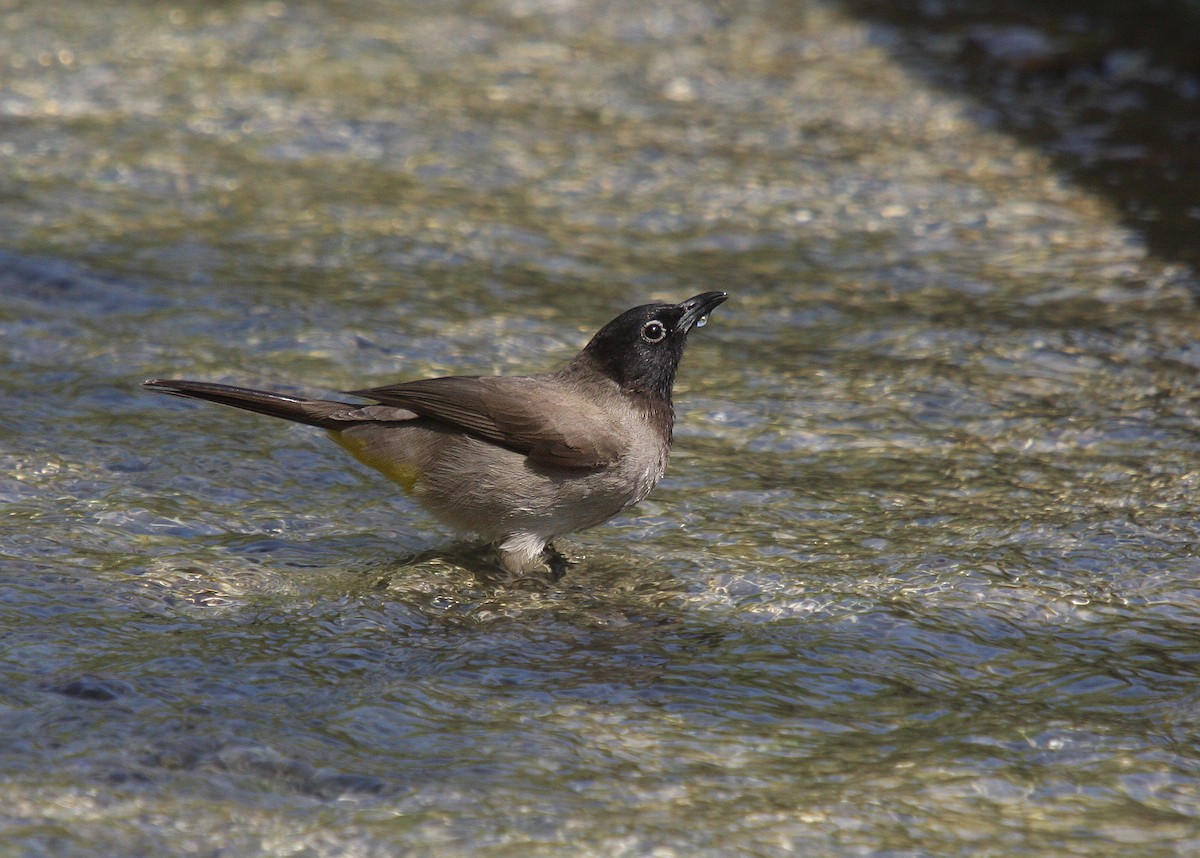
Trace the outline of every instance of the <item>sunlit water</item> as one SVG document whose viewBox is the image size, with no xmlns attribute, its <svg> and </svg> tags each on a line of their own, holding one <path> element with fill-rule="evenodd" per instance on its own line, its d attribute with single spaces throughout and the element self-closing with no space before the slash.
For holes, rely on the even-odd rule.
<svg viewBox="0 0 1200 858">
<path fill-rule="evenodd" d="M 973 123 L 966 103 L 922 87 L 890 59 L 872 30 L 819 5 L 510 3 L 8 4 L 0 31 L 0 244 L 0 569 L 0 850 L 7 854 L 535 855 L 1188 855 L 1200 849 L 1200 625 L 1196 312 L 1189 272 L 1153 259 L 1102 203 L 1055 174 L 1039 154 Z M 447 372 L 531 372 L 561 363 L 617 311 L 652 298 L 680 299 L 710 288 L 732 296 L 692 338 L 677 389 L 679 423 L 670 476 L 645 503 L 613 523 L 562 542 L 576 564 L 561 582 L 502 587 L 480 572 L 486 560 L 312 430 L 139 392 L 143 377 L 184 376 L 325 392 Z"/>
</svg>

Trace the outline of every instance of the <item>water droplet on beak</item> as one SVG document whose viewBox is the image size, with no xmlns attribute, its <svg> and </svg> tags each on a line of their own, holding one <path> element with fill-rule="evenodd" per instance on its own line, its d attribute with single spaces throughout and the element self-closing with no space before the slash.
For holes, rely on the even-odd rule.
<svg viewBox="0 0 1200 858">
<path fill-rule="evenodd" d="M 699 328 L 703 327 L 708 323 L 709 315 L 705 314 L 698 319 L 695 324 L 695 327 Z"/>
</svg>

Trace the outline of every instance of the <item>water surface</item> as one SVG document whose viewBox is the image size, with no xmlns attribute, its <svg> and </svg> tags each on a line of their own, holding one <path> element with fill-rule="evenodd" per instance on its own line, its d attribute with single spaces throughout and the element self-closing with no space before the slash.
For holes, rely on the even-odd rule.
<svg viewBox="0 0 1200 858">
<path fill-rule="evenodd" d="M 0 504 L 0 733 L 0 841 L 8 854 L 471 855 L 1169 855 L 1198 850 L 1198 542 L 1195 276 L 1178 261 L 1156 257 L 1107 200 L 1071 183 L 1041 151 L 980 122 L 966 98 L 932 88 L 896 61 L 891 32 L 821 4 L 512 3 L 7 4 L 0 34 L 0 247 Z M 480 574 L 481 556 L 312 430 L 139 392 L 146 376 L 195 377 L 323 393 L 434 374 L 538 371 L 566 360 L 594 330 L 625 307 L 715 289 L 732 295 L 690 344 L 677 388 L 678 438 L 668 479 L 629 515 L 563 542 L 576 565 L 556 584 L 504 587 Z"/>
</svg>

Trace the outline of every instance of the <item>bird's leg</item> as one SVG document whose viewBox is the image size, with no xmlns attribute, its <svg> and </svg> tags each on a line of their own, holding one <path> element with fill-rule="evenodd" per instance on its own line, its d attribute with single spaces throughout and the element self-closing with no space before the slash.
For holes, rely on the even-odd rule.
<svg viewBox="0 0 1200 858">
<path fill-rule="evenodd" d="M 551 581 L 558 581 L 565 575 L 571 565 L 571 561 L 566 557 L 552 544 L 548 543 L 542 553 L 542 559 L 549 571 Z"/>
</svg>

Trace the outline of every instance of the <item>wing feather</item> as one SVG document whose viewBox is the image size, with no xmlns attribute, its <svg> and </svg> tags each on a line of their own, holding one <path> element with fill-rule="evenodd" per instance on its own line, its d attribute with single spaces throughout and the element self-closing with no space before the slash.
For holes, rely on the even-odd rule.
<svg viewBox="0 0 1200 858">
<path fill-rule="evenodd" d="M 537 463 L 574 468 L 595 468 L 614 463 L 624 449 L 621 432 L 604 410 L 569 384 L 552 378 L 455 376 L 414 381 L 382 387 L 349 392 L 384 404 L 408 409 L 424 417 L 455 426 L 491 442 L 525 454 Z"/>
</svg>

